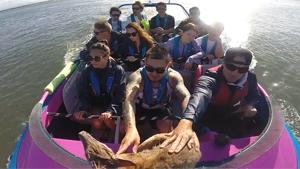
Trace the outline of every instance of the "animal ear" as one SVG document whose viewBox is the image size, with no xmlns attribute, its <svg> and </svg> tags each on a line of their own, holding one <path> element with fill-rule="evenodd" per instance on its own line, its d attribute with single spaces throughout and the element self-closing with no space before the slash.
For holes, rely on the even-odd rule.
<svg viewBox="0 0 300 169">
<path fill-rule="evenodd" d="M 160 144 L 168 138 L 167 133 L 160 133 L 162 134 L 157 134 L 151 137 L 146 140 L 141 144 L 139 146 L 137 152 L 140 152 L 144 150 L 149 150 L 156 146 L 160 145 Z"/>
<path fill-rule="evenodd" d="M 128 154 L 120 154 L 116 156 L 117 164 L 117 166 L 123 168 L 121 167 L 128 168 L 132 167 L 136 168 L 137 164 L 141 162 L 142 161 L 139 161 L 138 157 L 137 159 L 135 155 L 131 153 L 126 153 Z"/>
<path fill-rule="evenodd" d="M 84 131 L 82 131 L 79 133 L 79 137 L 82 142 L 85 149 L 86 156 L 92 166 L 95 167 L 94 165 L 110 165 L 108 166 L 114 165 L 115 161 L 115 155 L 113 151 L 108 147 L 104 144 L 98 141 L 94 138 L 88 133 Z"/>
</svg>

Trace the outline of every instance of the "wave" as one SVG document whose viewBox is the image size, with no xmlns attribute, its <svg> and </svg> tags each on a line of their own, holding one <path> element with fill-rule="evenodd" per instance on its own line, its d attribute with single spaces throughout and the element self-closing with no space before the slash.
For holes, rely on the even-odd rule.
<svg viewBox="0 0 300 169">
<path fill-rule="evenodd" d="M 1 11 L 13 8 L 24 6 L 37 3 L 47 1 L 49 0 L 1 0 L 0 3 L 0 11 Z"/>
</svg>

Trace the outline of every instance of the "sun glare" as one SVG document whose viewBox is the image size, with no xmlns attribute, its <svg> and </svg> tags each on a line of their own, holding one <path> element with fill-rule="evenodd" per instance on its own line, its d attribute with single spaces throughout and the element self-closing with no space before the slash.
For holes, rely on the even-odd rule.
<svg viewBox="0 0 300 169">
<path fill-rule="evenodd" d="M 250 21 L 251 17 L 255 14 L 256 10 L 269 0 L 204 0 L 198 1 L 200 0 L 194 1 L 189 1 L 189 6 L 199 6 L 201 13 L 201 17 L 205 22 L 209 24 L 213 22 L 218 21 L 223 23 L 225 28 L 223 35 L 227 45 L 230 46 L 243 46 L 247 42 L 249 34 L 251 28 Z"/>
</svg>

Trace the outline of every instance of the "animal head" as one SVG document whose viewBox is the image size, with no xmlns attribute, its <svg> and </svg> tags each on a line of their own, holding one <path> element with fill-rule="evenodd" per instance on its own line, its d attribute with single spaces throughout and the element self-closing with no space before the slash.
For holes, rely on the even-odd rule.
<svg viewBox="0 0 300 169">
<path fill-rule="evenodd" d="M 178 153 L 168 153 L 169 146 L 160 149 L 159 145 L 169 137 L 165 134 L 158 134 L 151 137 L 139 145 L 137 153 L 126 153 L 117 155 L 108 147 L 104 144 L 98 141 L 85 131 L 79 132 L 79 136 L 84 146 L 87 158 L 93 168 L 114 168 L 133 169 L 137 169 L 141 168 L 145 169 L 147 168 L 151 169 L 156 168 L 193 168 L 200 159 L 201 155 L 200 151 L 196 151 L 194 148 L 190 149 L 186 146 Z"/>
</svg>

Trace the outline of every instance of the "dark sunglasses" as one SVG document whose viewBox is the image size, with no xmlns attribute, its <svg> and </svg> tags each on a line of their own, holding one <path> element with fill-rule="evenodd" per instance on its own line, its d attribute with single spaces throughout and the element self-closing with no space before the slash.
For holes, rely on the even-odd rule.
<svg viewBox="0 0 300 169">
<path fill-rule="evenodd" d="M 113 17 L 119 17 L 121 15 L 119 14 L 112 14 Z"/>
<path fill-rule="evenodd" d="M 102 59 L 101 58 L 100 56 L 96 56 L 94 57 L 90 57 L 89 60 L 91 61 L 95 60 L 94 61 L 98 62 Z"/>
<path fill-rule="evenodd" d="M 145 66 L 145 68 L 148 72 L 152 72 L 151 73 L 155 71 L 160 74 L 164 73 L 165 72 L 165 68 L 155 68 L 151 66 Z"/>
<path fill-rule="evenodd" d="M 244 73 L 248 72 L 249 68 L 250 67 L 238 67 L 232 64 L 225 64 L 226 68 L 231 71 L 239 70 L 237 71 L 240 73 Z"/>
<path fill-rule="evenodd" d="M 135 7 L 137 8 L 132 8 L 132 10 L 140 10 L 142 8 Z"/>
<path fill-rule="evenodd" d="M 134 33 L 126 33 L 126 34 L 128 37 L 133 36 L 134 38 L 137 34 L 137 32 L 132 32 Z"/>
<path fill-rule="evenodd" d="M 108 32 L 105 30 L 101 30 L 103 31 L 94 31 L 94 34 L 97 35 L 101 33 Z"/>
<path fill-rule="evenodd" d="M 157 10 L 166 10 L 166 8 L 157 8 Z"/>
</svg>

